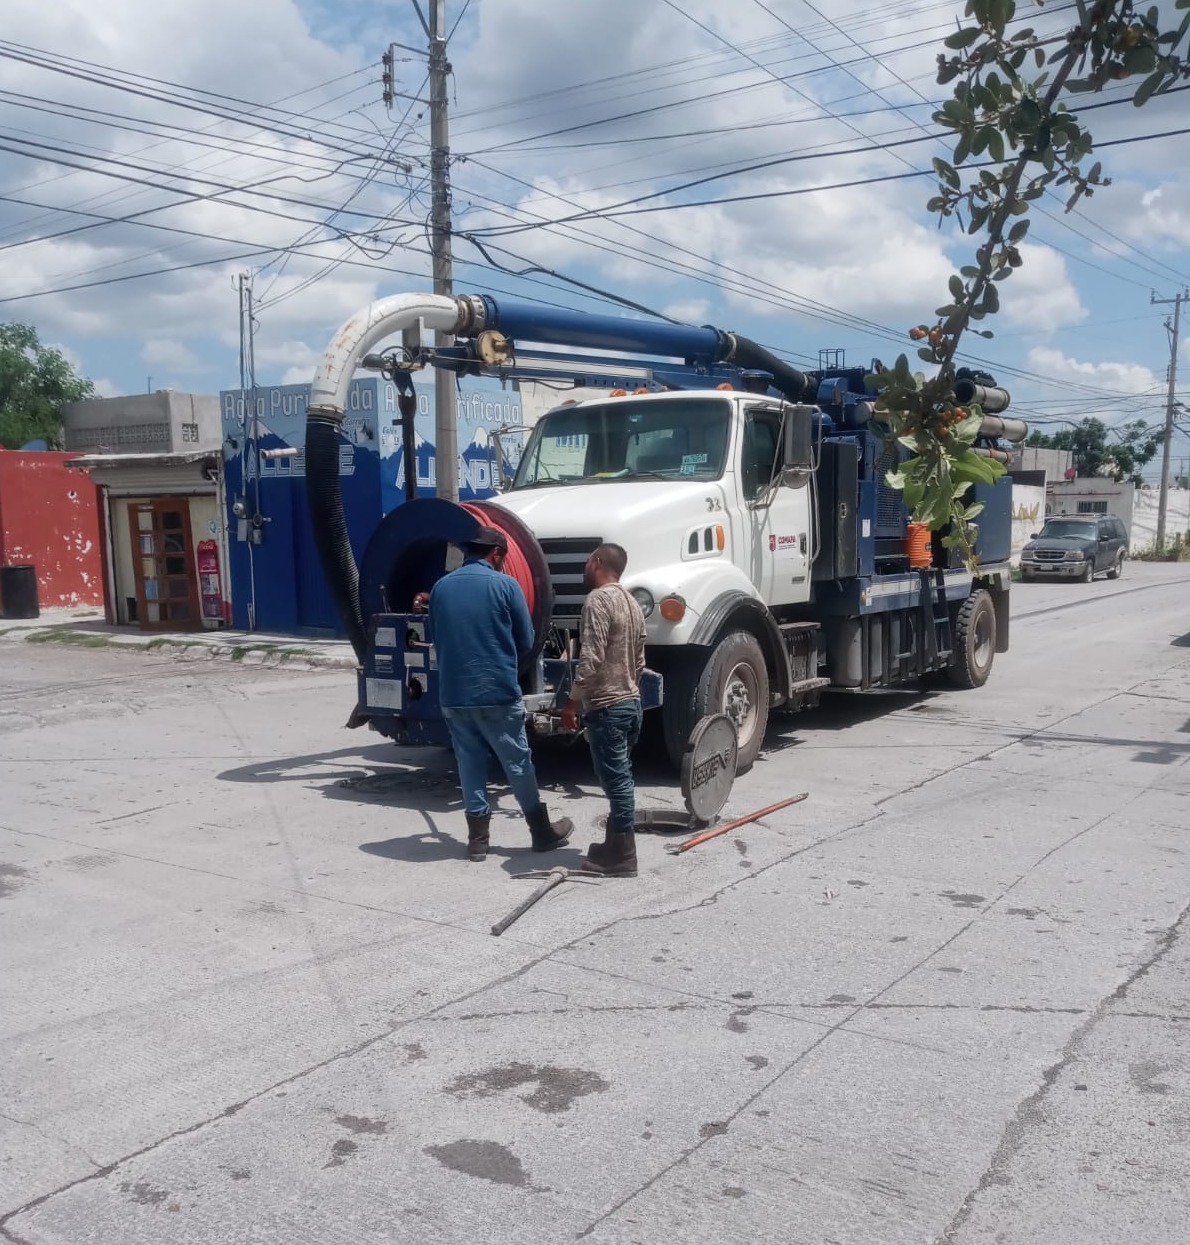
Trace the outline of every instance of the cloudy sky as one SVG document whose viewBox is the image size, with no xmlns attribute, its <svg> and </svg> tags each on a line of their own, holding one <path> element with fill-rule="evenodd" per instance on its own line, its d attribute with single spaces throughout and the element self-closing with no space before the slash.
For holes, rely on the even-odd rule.
<svg viewBox="0 0 1190 1245">
<path fill-rule="evenodd" d="M 455 288 L 609 312 L 613 305 L 555 276 L 502 272 L 483 256 L 514 272 L 535 264 L 682 319 L 740 330 L 805 366 L 837 348 L 854 364 L 906 349 L 905 330 L 943 301 L 947 275 L 971 255 L 965 240 L 927 215 L 930 157 L 947 153 L 929 117 L 943 95 L 932 72 L 939 46 L 963 10 L 958 0 L 896 0 L 879 10 L 850 0 L 449 0 Z M 257 310 L 257 382 L 305 382 L 336 326 L 377 295 L 430 288 L 427 231 L 429 205 L 425 35 L 411 0 L 23 0 L 6 6 L 0 49 L 0 320 L 32 323 L 109 394 L 167 387 L 212 392 L 239 384 L 238 279 L 249 278 Z M 994 338 L 971 352 L 1012 390 L 1018 411 L 1050 429 L 1086 415 L 1161 422 L 1170 352 L 1167 300 L 1190 285 L 1190 138 L 1184 94 L 1137 109 L 1106 95 L 1087 117 L 1113 185 L 1067 216 L 1056 197 L 1036 211 L 1024 267 L 1005 286 Z M 380 55 L 396 42 L 395 106 L 380 100 Z M 1190 308 L 1182 325 L 1180 398 L 1190 404 Z M 1190 437 L 1178 436 L 1173 454 L 1190 459 Z M 1061 2 L 1047 5 L 1053 22 L 1070 21 Z"/>
</svg>

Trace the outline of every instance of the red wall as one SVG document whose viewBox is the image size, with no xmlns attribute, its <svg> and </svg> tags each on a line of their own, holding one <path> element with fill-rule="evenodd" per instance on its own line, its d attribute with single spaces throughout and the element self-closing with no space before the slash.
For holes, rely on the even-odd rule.
<svg viewBox="0 0 1190 1245">
<path fill-rule="evenodd" d="M 66 464 L 78 454 L 0 450 L 0 565 L 32 564 L 36 565 L 41 608 L 104 605 L 104 559 L 100 531 L 98 490 L 86 471 L 69 469 Z"/>
</svg>

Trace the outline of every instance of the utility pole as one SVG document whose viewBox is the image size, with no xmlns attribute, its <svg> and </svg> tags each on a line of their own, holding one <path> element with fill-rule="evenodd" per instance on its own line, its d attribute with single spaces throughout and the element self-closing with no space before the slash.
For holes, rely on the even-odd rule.
<svg viewBox="0 0 1190 1245">
<path fill-rule="evenodd" d="M 411 0 L 428 40 L 428 70 L 430 117 L 430 166 L 432 197 L 430 227 L 433 292 L 450 298 L 453 294 L 452 263 L 452 233 L 448 120 L 448 80 L 451 70 L 447 55 L 445 0 L 428 0 L 429 20 L 424 14 L 419 0 Z M 434 381 L 435 403 L 435 490 L 437 497 L 458 502 L 457 407 L 452 383 L 445 377 L 436 373 Z M 394 47 L 417 52 L 405 44 L 392 43 L 382 58 L 382 99 L 390 108 L 396 95 Z M 435 348 L 453 345 L 452 334 L 435 332 Z"/>
<path fill-rule="evenodd" d="M 1167 319 L 1166 325 L 1171 337 L 1171 360 L 1169 365 L 1166 417 L 1163 439 L 1162 460 L 1155 549 L 1159 554 L 1164 547 L 1169 486 L 1169 470 L 1174 421 L 1177 362 L 1180 328 L 1180 314 L 1182 301 L 1190 301 L 1190 289 L 1186 289 L 1171 299 L 1158 299 L 1155 294 L 1151 294 L 1151 304 L 1174 304 L 1172 323 Z"/>
<path fill-rule="evenodd" d="M 431 218 L 431 238 L 434 294 L 450 297 L 453 293 L 451 232 L 452 234 L 447 96 L 450 66 L 447 58 L 445 0 L 429 0 L 430 18 L 426 31 L 429 41 L 429 64 L 432 209 Z M 438 369 L 435 374 L 435 490 L 438 497 L 454 502 L 458 502 L 457 408 L 453 386 L 448 375 Z M 452 334 L 437 332 L 434 345 L 441 348 L 452 344 Z"/>
</svg>

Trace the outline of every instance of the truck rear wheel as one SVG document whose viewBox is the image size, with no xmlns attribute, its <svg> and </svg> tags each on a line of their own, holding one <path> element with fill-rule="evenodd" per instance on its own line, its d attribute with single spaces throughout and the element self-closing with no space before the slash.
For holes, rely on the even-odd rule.
<svg viewBox="0 0 1190 1245">
<path fill-rule="evenodd" d="M 990 595 L 986 590 L 978 589 L 963 602 L 954 620 L 954 649 L 951 662 L 946 671 L 948 680 L 953 686 L 968 689 L 984 686 L 990 674 L 994 658 L 996 641 L 995 609 Z"/>
</svg>

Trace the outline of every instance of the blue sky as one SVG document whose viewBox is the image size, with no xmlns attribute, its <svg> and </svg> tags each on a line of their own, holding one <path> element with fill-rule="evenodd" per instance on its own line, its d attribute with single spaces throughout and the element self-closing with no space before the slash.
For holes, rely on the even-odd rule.
<svg viewBox="0 0 1190 1245">
<path fill-rule="evenodd" d="M 943 300 L 947 275 L 969 257 L 969 243 L 925 213 L 932 179 L 909 176 L 946 148 L 933 134 L 934 60 L 962 5 L 895 1 L 877 12 L 851 0 L 567 0 L 449 0 L 456 288 L 610 312 L 611 305 L 549 275 L 513 276 L 491 267 L 469 234 L 508 270 L 538 265 L 687 320 L 739 330 L 809 366 L 822 348 L 844 348 L 851 363 L 909 348 L 903 333 Z M 335 327 L 375 296 L 430 287 L 426 237 L 428 154 L 424 58 L 397 48 L 397 99 L 390 113 L 380 103 L 379 56 L 390 41 L 420 48 L 425 37 L 410 0 L 207 0 L 202 6 L 173 0 L 59 0 L 53 5 L 20 5 L 6 13 L 0 121 L 0 317 L 34 323 L 109 394 L 164 387 L 213 392 L 239 383 L 237 278 L 248 273 L 257 303 L 256 374 L 260 384 L 308 380 Z M 1186 128 L 1183 95 L 1135 108 L 1111 104 L 1088 115 L 1111 185 L 1068 216 L 1054 199 L 1036 213 L 1023 268 L 1006 284 L 995 339 L 971 351 L 1012 390 L 1017 411 L 1048 429 L 1093 413 L 1109 422 L 1162 420 L 1169 353 L 1166 300 L 1190 285 L 1190 136 L 1150 137 Z M 1190 313 L 1183 319 L 1181 401 L 1190 399 Z M 1173 457 L 1190 459 L 1190 439 L 1179 434 Z M 1039 19 L 1062 23 L 1062 4 Z"/>
</svg>

